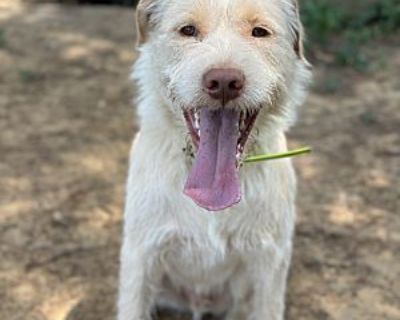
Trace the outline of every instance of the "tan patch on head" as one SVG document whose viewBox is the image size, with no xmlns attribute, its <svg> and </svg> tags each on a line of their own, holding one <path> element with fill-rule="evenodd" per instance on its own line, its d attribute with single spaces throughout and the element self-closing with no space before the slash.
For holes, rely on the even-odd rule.
<svg viewBox="0 0 400 320">
<path fill-rule="evenodd" d="M 236 2 L 233 8 L 234 23 L 238 26 L 244 36 L 251 36 L 251 32 L 254 27 L 263 27 L 267 29 L 273 33 L 279 28 L 276 18 L 277 14 L 276 13 L 273 5 L 270 6 L 270 10 L 266 12 L 265 8 L 260 2 L 256 1 L 245 0 L 245 1 Z"/>
<path fill-rule="evenodd" d="M 234 6 L 234 15 L 236 19 L 236 20 L 241 21 L 252 24 L 256 24 L 260 23 L 263 19 L 260 6 L 252 2 L 248 1 L 245 1 Z"/>
<path fill-rule="evenodd" d="M 199 33 L 199 37 L 205 37 L 209 31 L 210 29 L 210 8 L 207 1 L 196 1 L 192 8 L 188 13 L 186 19 L 190 25 L 191 24 L 192 24 L 197 28 Z"/>
<path fill-rule="evenodd" d="M 170 32 L 178 32 L 183 27 L 189 25 L 195 26 L 198 31 L 198 38 L 204 38 L 210 31 L 212 27 L 211 22 L 215 20 L 212 14 L 213 10 L 212 9 L 213 4 L 210 1 L 192 1 L 185 3 L 171 3 L 171 5 L 167 7 L 163 21 L 164 29 Z"/>
<path fill-rule="evenodd" d="M 257 26 L 265 28 L 273 33 L 282 31 L 282 27 L 279 21 L 280 13 L 279 7 L 272 1 L 267 7 L 263 1 L 253 0 L 215 1 L 203 0 L 195 0 L 186 3 L 184 2 L 172 2 L 168 7 L 163 19 L 164 29 L 170 32 L 178 32 L 183 27 L 187 25 L 192 25 L 196 27 L 199 33 L 198 38 L 204 38 L 210 33 L 220 28 L 232 27 L 245 37 L 251 37 L 252 29 Z"/>
</svg>

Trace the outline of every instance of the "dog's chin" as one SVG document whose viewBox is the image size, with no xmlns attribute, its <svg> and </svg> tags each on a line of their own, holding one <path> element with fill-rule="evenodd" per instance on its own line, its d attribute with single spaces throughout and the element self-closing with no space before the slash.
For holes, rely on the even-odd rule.
<svg viewBox="0 0 400 320">
<path fill-rule="evenodd" d="M 218 108 L 201 107 L 183 110 L 184 118 L 194 146 L 196 150 L 195 159 L 188 177 L 184 192 L 188 196 L 199 206 L 210 211 L 218 211 L 226 209 L 240 202 L 241 196 L 239 173 L 240 161 L 249 137 L 259 113 L 259 109 L 239 109 L 223 107 Z"/>
</svg>

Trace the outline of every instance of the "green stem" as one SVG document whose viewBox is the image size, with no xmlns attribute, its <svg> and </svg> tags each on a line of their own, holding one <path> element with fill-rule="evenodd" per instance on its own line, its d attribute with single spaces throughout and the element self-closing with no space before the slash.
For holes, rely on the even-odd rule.
<svg viewBox="0 0 400 320">
<path fill-rule="evenodd" d="M 305 147 L 284 153 L 274 154 L 264 155 L 260 155 L 247 157 L 244 161 L 244 163 L 253 163 L 265 161 L 273 160 L 291 157 L 297 156 L 310 153 L 313 150 L 309 147 Z"/>
</svg>

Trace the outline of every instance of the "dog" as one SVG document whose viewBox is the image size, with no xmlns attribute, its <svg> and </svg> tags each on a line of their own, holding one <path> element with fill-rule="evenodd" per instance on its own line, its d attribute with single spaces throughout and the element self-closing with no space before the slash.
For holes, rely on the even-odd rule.
<svg viewBox="0 0 400 320">
<path fill-rule="evenodd" d="M 295 216 L 296 178 L 290 159 L 285 159 L 258 164 L 244 164 L 244 159 L 250 155 L 287 151 L 285 133 L 295 121 L 298 107 L 303 103 L 311 77 L 311 68 L 304 55 L 303 32 L 297 0 L 141 0 L 137 7 L 138 55 L 132 76 L 138 83 L 138 114 L 141 129 L 135 139 L 131 153 L 125 211 L 117 320 L 150 320 L 158 307 L 191 312 L 194 320 L 210 317 L 232 320 L 283 320 L 285 311 L 285 291 L 292 250 Z"/>
</svg>

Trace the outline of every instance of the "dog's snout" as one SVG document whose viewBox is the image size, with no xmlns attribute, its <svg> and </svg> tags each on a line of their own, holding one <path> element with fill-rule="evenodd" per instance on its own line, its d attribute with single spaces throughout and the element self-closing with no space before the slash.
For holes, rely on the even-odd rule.
<svg viewBox="0 0 400 320">
<path fill-rule="evenodd" d="M 243 72 L 237 69 L 212 69 L 206 73 L 203 78 L 203 87 L 205 92 L 206 92 L 214 99 L 220 100 L 224 104 L 231 100 L 238 98 L 241 94 L 243 90 L 245 83 L 245 77 Z"/>
</svg>

